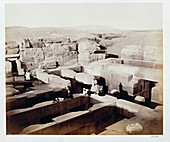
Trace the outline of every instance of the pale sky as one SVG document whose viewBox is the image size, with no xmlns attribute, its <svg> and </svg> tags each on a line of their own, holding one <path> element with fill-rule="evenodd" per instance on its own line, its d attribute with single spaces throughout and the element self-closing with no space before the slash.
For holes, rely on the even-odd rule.
<svg viewBox="0 0 170 142">
<path fill-rule="evenodd" d="M 123 3 L 122 4 L 116 3 L 96 3 L 82 4 L 84 3 L 79 4 L 74 3 L 70 4 L 66 3 L 65 4 L 59 3 L 53 4 L 6 4 L 5 9 L 5 26 L 13 26 L 36 27 L 68 27 L 84 25 L 98 25 L 111 26 L 115 28 L 129 30 L 145 30 L 162 29 L 162 4 L 158 3 L 147 3 L 143 4 L 139 3 L 131 3 L 127 4 Z"/>
</svg>

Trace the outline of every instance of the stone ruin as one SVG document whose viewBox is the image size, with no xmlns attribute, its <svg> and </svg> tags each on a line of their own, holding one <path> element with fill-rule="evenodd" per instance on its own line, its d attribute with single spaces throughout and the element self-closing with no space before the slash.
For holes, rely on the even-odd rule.
<svg viewBox="0 0 170 142">
<path fill-rule="evenodd" d="M 56 38 L 56 40 L 52 38 L 49 38 L 45 39 L 26 39 L 21 42 L 13 44 L 9 44 L 9 42 L 6 46 L 6 54 L 8 59 L 8 55 L 19 54 L 19 60 L 24 68 L 30 70 L 34 70 L 37 68 L 50 69 L 58 67 L 56 66 L 70 65 L 78 63 L 81 65 L 88 64 L 92 62 L 105 59 L 106 52 L 106 48 L 102 49 L 101 49 L 99 44 L 94 41 L 86 39 L 78 42 L 72 41 L 71 40 L 66 38 L 58 40 Z M 102 53 L 95 53 L 95 51 L 102 51 Z"/>
<path fill-rule="evenodd" d="M 74 43 L 57 43 L 59 42 L 54 43 L 54 42 L 49 40 L 44 42 L 42 38 L 41 40 L 35 41 L 31 43 L 32 42 L 25 41 L 24 45 L 22 46 L 20 50 L 20 59 L 25 65 L 26 63 L 27 68 L 31 70 L 38 68 L 40 66 L 43 68 L 56 68 L 56 65 L 65 65 L 63 64 L 71 60 L 77 59 L 77 55 L 76 46 L 78 46 Z"/>
<path fill-rule="evenodd" d="M 134 45 L 130 45 L 126 46 L 122 49 L 121 54 L 121 58 L 125 60 L 125 59 L 134 60 L 146 61 L 150 62 L 163 63 L 163 59 L 162 54 L 163 56 L 163 52 L 162 48 L 159 48 L 154 46 L 150 46 Z"/>
<path fill-rule="evenodd" d="M 78 48 L 78 53 L 79 51 L 78 58 L 78 62 L 82 65 L 88 64 L 92 62 L 105 59 L 105 55 L 107 54 L 103 53 L 105 54 L 101 53 L 95 54 L 95 51 L 101 51 L 101 49 L 99 45 L 100 44 L 95 43 L 97 42 L 91 41 L 83 41 L 79 43 Z"/>
<path fill-rule="evenodd" d="M 66 38 L 62 38 L 57 40 L 48 38 L 50 39 L 26 39 L 18 44 L 14 44 L 14 49 L 7 44 L 6 61 L 6 72 L 11 72 L 14 65 L 9 63 L 15 61 L 17 65 L 18 75 L 13 77 L 14 80 L 10 80 L 12 77 L 6 79 L 7 85 L 7 124 L 9 127 L 7 134 L 74 134 L 90 134 L 94 133 L 101 134 L 112 134 L 112 130 L 116 134 L 147 134 L 149 133 L 146 128 L 151 125 L 154 126 L 151 120 L 155 120 L 159 127 L 155 132 L 152 128 L 150 131 L 154 134 L 162 134 L 162 117 L 160 116 L 161 112 L 158 108 L 162 103 L 162 86 L 161 82 L 162 66 L 162 49 L 156 47 L 131 45 L 124 47 L 119 58 L 110 58 L 106 59 L 106 49 L 101 48 L 100 44 L 94 40 L 84 40 L 76 42 Z M 103 96 L 91 94 L 91 96 L 83 95 L 83 88 L 89 88 L 94 80 L 92 79 L 98 77 L 103 78 L 106 92 Z M 34 81 L 27 82 L 19 75 L 24 74 L 23 68 L 34 71 L 37 80 L 42 82 L 36 84 Z M 60 100 L 66 93 L 66 88 L 71 86 L 74 94 L 71 99 L 66 100 Z M 26 83 L 26 89 L 27 83 L 30 84 L 34 83 L 37 85 L 29 87 L 32 89 L 25 92 L 20 92 L 20 89 L 23 84 L 22 83 Z M 155 103 L 158 107 L 152 106 L 155 110 L 145 106 L 148 100 Z M 122 86 L 124 94 L 128 94 L 128 97 L 121 97 L 120 82 Z M 139 124 L 140 128 L 140 132 L 136 127 L 129 128 L 130 124 Z M 55 98 L 59 98 L 60 103 L 50 102 Z M 99 35 L 99 39 L 103 36 L 107 39 L 108 37 L 104 35 Z M 102 133 L 100 127 L 106 128 Z M 110 126 L 106 127 L 105 121 Z M 152 118 L 147 114 L 153 114 Z M 35 119 L 34 114 L 38 114 Z M 129 129 L 125 131 L 125 127 Z M 19 85 L 14 83 L 20 83 Z M 145 119 L 143 115 L 147 117 Z M 117 95 L 114 94 L 116 91 Z M 12 88 L 15 90 L 10 90 Z"/>
</svg>

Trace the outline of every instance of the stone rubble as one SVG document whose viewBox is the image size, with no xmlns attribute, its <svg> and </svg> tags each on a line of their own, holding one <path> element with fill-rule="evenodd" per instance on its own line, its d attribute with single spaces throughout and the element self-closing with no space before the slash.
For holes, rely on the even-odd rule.
<svg viewBox="0 0 170 142">
<path fill-rule="evenodd" d="M 136 134 L 140 134 L 143 130 L 142 124 L 141 126 L 139 123 L 134 123 L 136 124 L 130 124 L 126 126 L 126 131 L 128 134 L 132 134 L 132 135 Z"/>
</svg>

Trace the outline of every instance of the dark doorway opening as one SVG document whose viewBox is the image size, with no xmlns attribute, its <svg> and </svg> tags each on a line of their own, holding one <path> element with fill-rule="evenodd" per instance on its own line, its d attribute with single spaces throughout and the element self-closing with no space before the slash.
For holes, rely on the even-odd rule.
<svg viewBox="0 0 170 142">
<path fill-rule="evenodd" d="M 12 62 L 12 73 L 16 73 L 17 75 L 17 66 L 16 61 L 12 61 L 11 64 Z"/>
</svg>

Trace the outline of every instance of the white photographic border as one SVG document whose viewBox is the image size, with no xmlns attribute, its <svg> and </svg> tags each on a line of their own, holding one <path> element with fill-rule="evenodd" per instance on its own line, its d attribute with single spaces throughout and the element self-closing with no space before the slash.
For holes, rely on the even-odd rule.
<svg viewBox="0 0 170 142">
<path fill-rule="evenodd" d="M 42 141 L 40 142 L 48 141 L 52 142 L 53 141 L 57 142 L 59 141 L 63 142 L 68 141 L 82 141 L 80 142 L 95 141 L 99 142 L 108 141 L 112 142 L 115 141 L 120 141 L 118 142 L 127 141 L 135 142 L 138 141 L 161 141 L 163 142 L 170 141 L 170 122 L 169 117 L 170 119 L 170 113 L 168 109 L 169 107 L 170 96 L 169 91 L 169 83 L 170 79 L 169 72 L 170 67 L 169 63 L 170 59 L 170 12 L 170 1 L 166 0 L 69 0 L 15 0 L 0 0 L 0 62 L 0 110 L 0 141 L 22 141 L 26 142 L 35 141 Z M 164 96 L 163 94 L 164 104 L 163 102 L 164 108 L 164 114 L 163 118 L 164 122 L 163 129 L 163 135 L 143 135 L 145 136 L 139 135 L 119 135 L 121 136 L 115 135 L 111 135 L 97 136 L 99 135 L 93 136 L 82 136 L 80 135 L 76 136 L 54 135 L 56 136 L 46 135 L 30 135 L 32 136 L 26 135 L 6 135 L 6 126 L 5 121 L 6 123 L 5 95 L 5 53 L 5 4 L 9 4 L 10 3 L 64 3 L 162 3 L 163 5 L 163 63 L 163 88 Z"/>
</svg>

